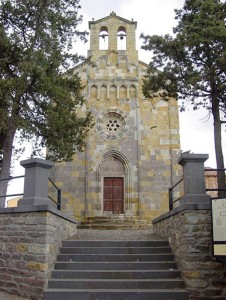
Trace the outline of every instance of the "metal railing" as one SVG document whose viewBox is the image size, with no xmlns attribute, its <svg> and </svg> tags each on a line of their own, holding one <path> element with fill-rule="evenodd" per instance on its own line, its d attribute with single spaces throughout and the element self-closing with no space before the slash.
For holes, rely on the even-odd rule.
<svg viewBox="0 0 226 300">
<path fill-rule="evenodd" d="M 58 211 L 59 210 L 61 210 L 61 188 L 60 190 L 51 178 L 49 178 L 49 183 L 51 183 L 51 186 L 55 191 L 53 191 L 52 194 L 54 194 L 54 192 L 56 191 L 57 194 L 56 197 L 52 196 L 52 195 L 48 194 L 49 199 L 55 203 L 56 203 Z"/>
<path fill-rule="evenodd" d="M 209 175 L 209 177 L 211 177 L 214 179 L 212 180 L 208 180 L 208 175 L 207 177 L 206 175 L 206 192 L 210 195 L 212 199 L 221 197 L 220 192 L 225 192 L 222 196 L 223 197 L 225 197 L 226 195 L 226 187 L 224 188 L 218 188 L 217 177 L 217 172 L 224 172 L 225 176 L 226 168 L 218 168 L 220 169 L 212 168 L 206 168 L 205 170 L 205 174 L 208 172 L 215 172 L 215 174 Z M 226 175 L 225 177 L 225 187 L 226 185 Z M 215 186 L 211 188 L 210 187 L 211 185 Z"/>
<path fill-rule="evenodd" d="M 174 208 L 174 204 L 179 201 L 182 195 L 174 200 L 173 194 L 173 190 L 183 181 L 183 176 L 180 180 L 171 187 L 169 189 L 169 210 L 172 210 Z"/>
<path fill-rule="evenodd" d="M 0 182 L 4 181 L 8 181 L 16 179 L 23 178 L 25 177 L 25 175 L 22 175 L 18 176 L 13 176 L 15 177 L 11 176 L 7 178 L 1 179 L 0 178 Z M 23 196 L 23 193 L 18 193 L 16 194 L 10 194 L 4 195 L 0 195 L 0 198 L 6 198 L 10 197 Z"/>
<path fill-rule="evenodd" d="M 58 210 L 61 210 L 61 188 L 60 190 L 51 178 L 49 178 L 49 183 L 50 181 L 51 187 L 55 190 L 52 193 L 53 196 L 55 194 L 54 192 L 56 191 L 56 197 L 52 196 L 49 193 L 48 195 L 49 199 L 55 203 L 57 207 Z M 24 178 L 25 176 L 26 175 L 21 175 L 19 176 L 12 176 L 8 178 L 0 179 L 0 182 L 5 181 L 10 181 L 15 179 Z M 4 198 L 13 197 L 22 196 L 25 194 L 23 193 L 18 193 L 16 194 L 10 194 L 0 195 L 0 198 Z"/>
</svg>

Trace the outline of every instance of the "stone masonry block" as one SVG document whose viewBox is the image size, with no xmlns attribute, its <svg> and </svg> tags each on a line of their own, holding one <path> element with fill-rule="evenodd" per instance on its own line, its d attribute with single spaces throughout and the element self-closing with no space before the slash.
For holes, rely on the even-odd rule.
<svg viewBox="0 0 226 300">
<path fill-rule="evenodd" d="M 49 245 L 47 244 L 28 244 L 27 251 L 28 249 L 28 253 L 35 254 L 42 254 L 49 253 Z"/>
<path fill-rule="evenodd" d="M 20 243 L 16 245 L 16 248 L 18 252 L 27 252 L 28 248 L 28 245 L 23 243 Z"/>
<path fill-rule="evenodd" d="M 30 262 L 28 262 L 27 268 L 29 269 L 27 270 L 37 271 L 41 271 L 41 272 L 49 270 L 48 269 L 48 264 L 38 262 L 32 261 Z"/>
</svg>

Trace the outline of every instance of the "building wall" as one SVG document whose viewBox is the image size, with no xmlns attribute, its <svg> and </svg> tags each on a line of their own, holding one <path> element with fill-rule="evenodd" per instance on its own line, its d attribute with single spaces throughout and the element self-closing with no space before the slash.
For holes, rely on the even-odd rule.
<svg viewBox="0 0 226 300">
<path fill-rule="evenodd" d="M 185 282 L 186 288 L 190 293 L 190 300 L 201 300 L 226 299 L 225 288 L 225 271 L 224 262 L 217 260 L 212 255 L 212 241 L 211 218 L 211 213 L 209 203 L 203 203 L 200 206 L 193 204 L 181 206 L 167 215 L 163 215 L 154 221 L 154 234 L 169 239 L 170 244 L 183 279 Z"/>
<path fill-rule="evenodd" d="M 87 105 L 81 109 L 92 112 L 95 124 L 87 138 L 87 145 L 84 152 L 76 154 L 72 162 L 59 164 L 55 168 L 55 179 L 62 188 L 63 192 L 63 208 L 70 211 L 78 218 L 86 216 L 103 214 L 103 178 L 106 174 L 106 163 L 112 161 L 121 166 L 120 176 L 124 177 L 125 188 L 124 199 L 124 213 L 139 215 L 140 219 L 150 220 L 168 210 L 168 189 L 179 175 L 180 170 L 176 162 L 180 147 L 178 111 L 177 101 L 171 98 L 168 102 L 158 99 L 146 99 L 142 93 L 142 81 L 146 73 L 147 65 L 139 61 L 135 41 L 135 34 L 136 22 L 123 19 L 112 13 L 108 17 L 95 21 L 90 22 L 91 38 L 91 49 L 88 53 L 93 63 L 92 65 L 82 65 L 74 70 L 80 75 L 84 88 L 84 95 L 87 100 Z M 127 50 L 117 50 L 117 31 L 123 27 L 126 34 Z M 99 50 L 99 34 L 103 28 L 108 30 L 109 50 Z M 109 176 L 116 177 L 114 171 L 110 167 Z"/>
<path fill-rule="evenodd" d="M 18 295 L 27 299 L 42 300 L 44 291 L 47 287 L 47 282 L 50 277 L 61 245 L 61 241 L 76 234 L 76 225 L 75 221 L 55 209 L 46 208 L 45 206 L 27 206 L 23 207 L 0 209 L 0 291 L 6 292 L 10 294 Z"/>
<path fill-rule="evenodd" d="M 18 201 L 22 198 L 20 197 L 15 197 L 17 198 L 9 199 L 7 202 L 7 207 L 11 207 L 9 208 L 13 207 L 17 207 L 18 203 Z"/>
</svg>

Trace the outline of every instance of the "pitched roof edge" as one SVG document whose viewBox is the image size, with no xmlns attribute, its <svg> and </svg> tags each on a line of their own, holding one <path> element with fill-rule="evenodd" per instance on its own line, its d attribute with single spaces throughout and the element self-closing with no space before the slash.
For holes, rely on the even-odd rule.
<svg viewBox="0 0 226 300">
<path fill-rule="evenodd" d="M 149 66 L 150 65 L 140 60 L 138 60 L 138 63 L 148 68 Z"/>
<path fill-rule="evenodd" d="M 117 14 L 113 11 L 112 11 L 109 16 L 107 16 L 103 18 L 99 19 L 95 21 L 94 22 L 94 18 L 92 21 L 89 21 L 89 30 L 91 26 L 91 25 L 96 24 L 112 17 L 114 17 L 118 19 L 127 23 L 134 24 L 135 26 L 135 30 L 137 27 L 137 22 L 135 21 L 133 21 L 133 18 L 131 21 L 116 15 Z"/>
</svg>

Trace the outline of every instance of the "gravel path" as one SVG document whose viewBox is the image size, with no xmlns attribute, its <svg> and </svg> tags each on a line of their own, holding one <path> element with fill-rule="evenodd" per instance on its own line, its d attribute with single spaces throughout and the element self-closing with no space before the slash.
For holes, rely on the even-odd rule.
<svg viewBox="0 0 226 300">
<path fill-rule="evenodd" d="M 140 230 L 102 230 L 82 229 L 78 229 L 76 235 L 70 238 L 71 241 L 71 239 L 82 240 L 154 240 L 159 239 L 157 236 L 153 235 L 150 229 Z"/>
</svg>

